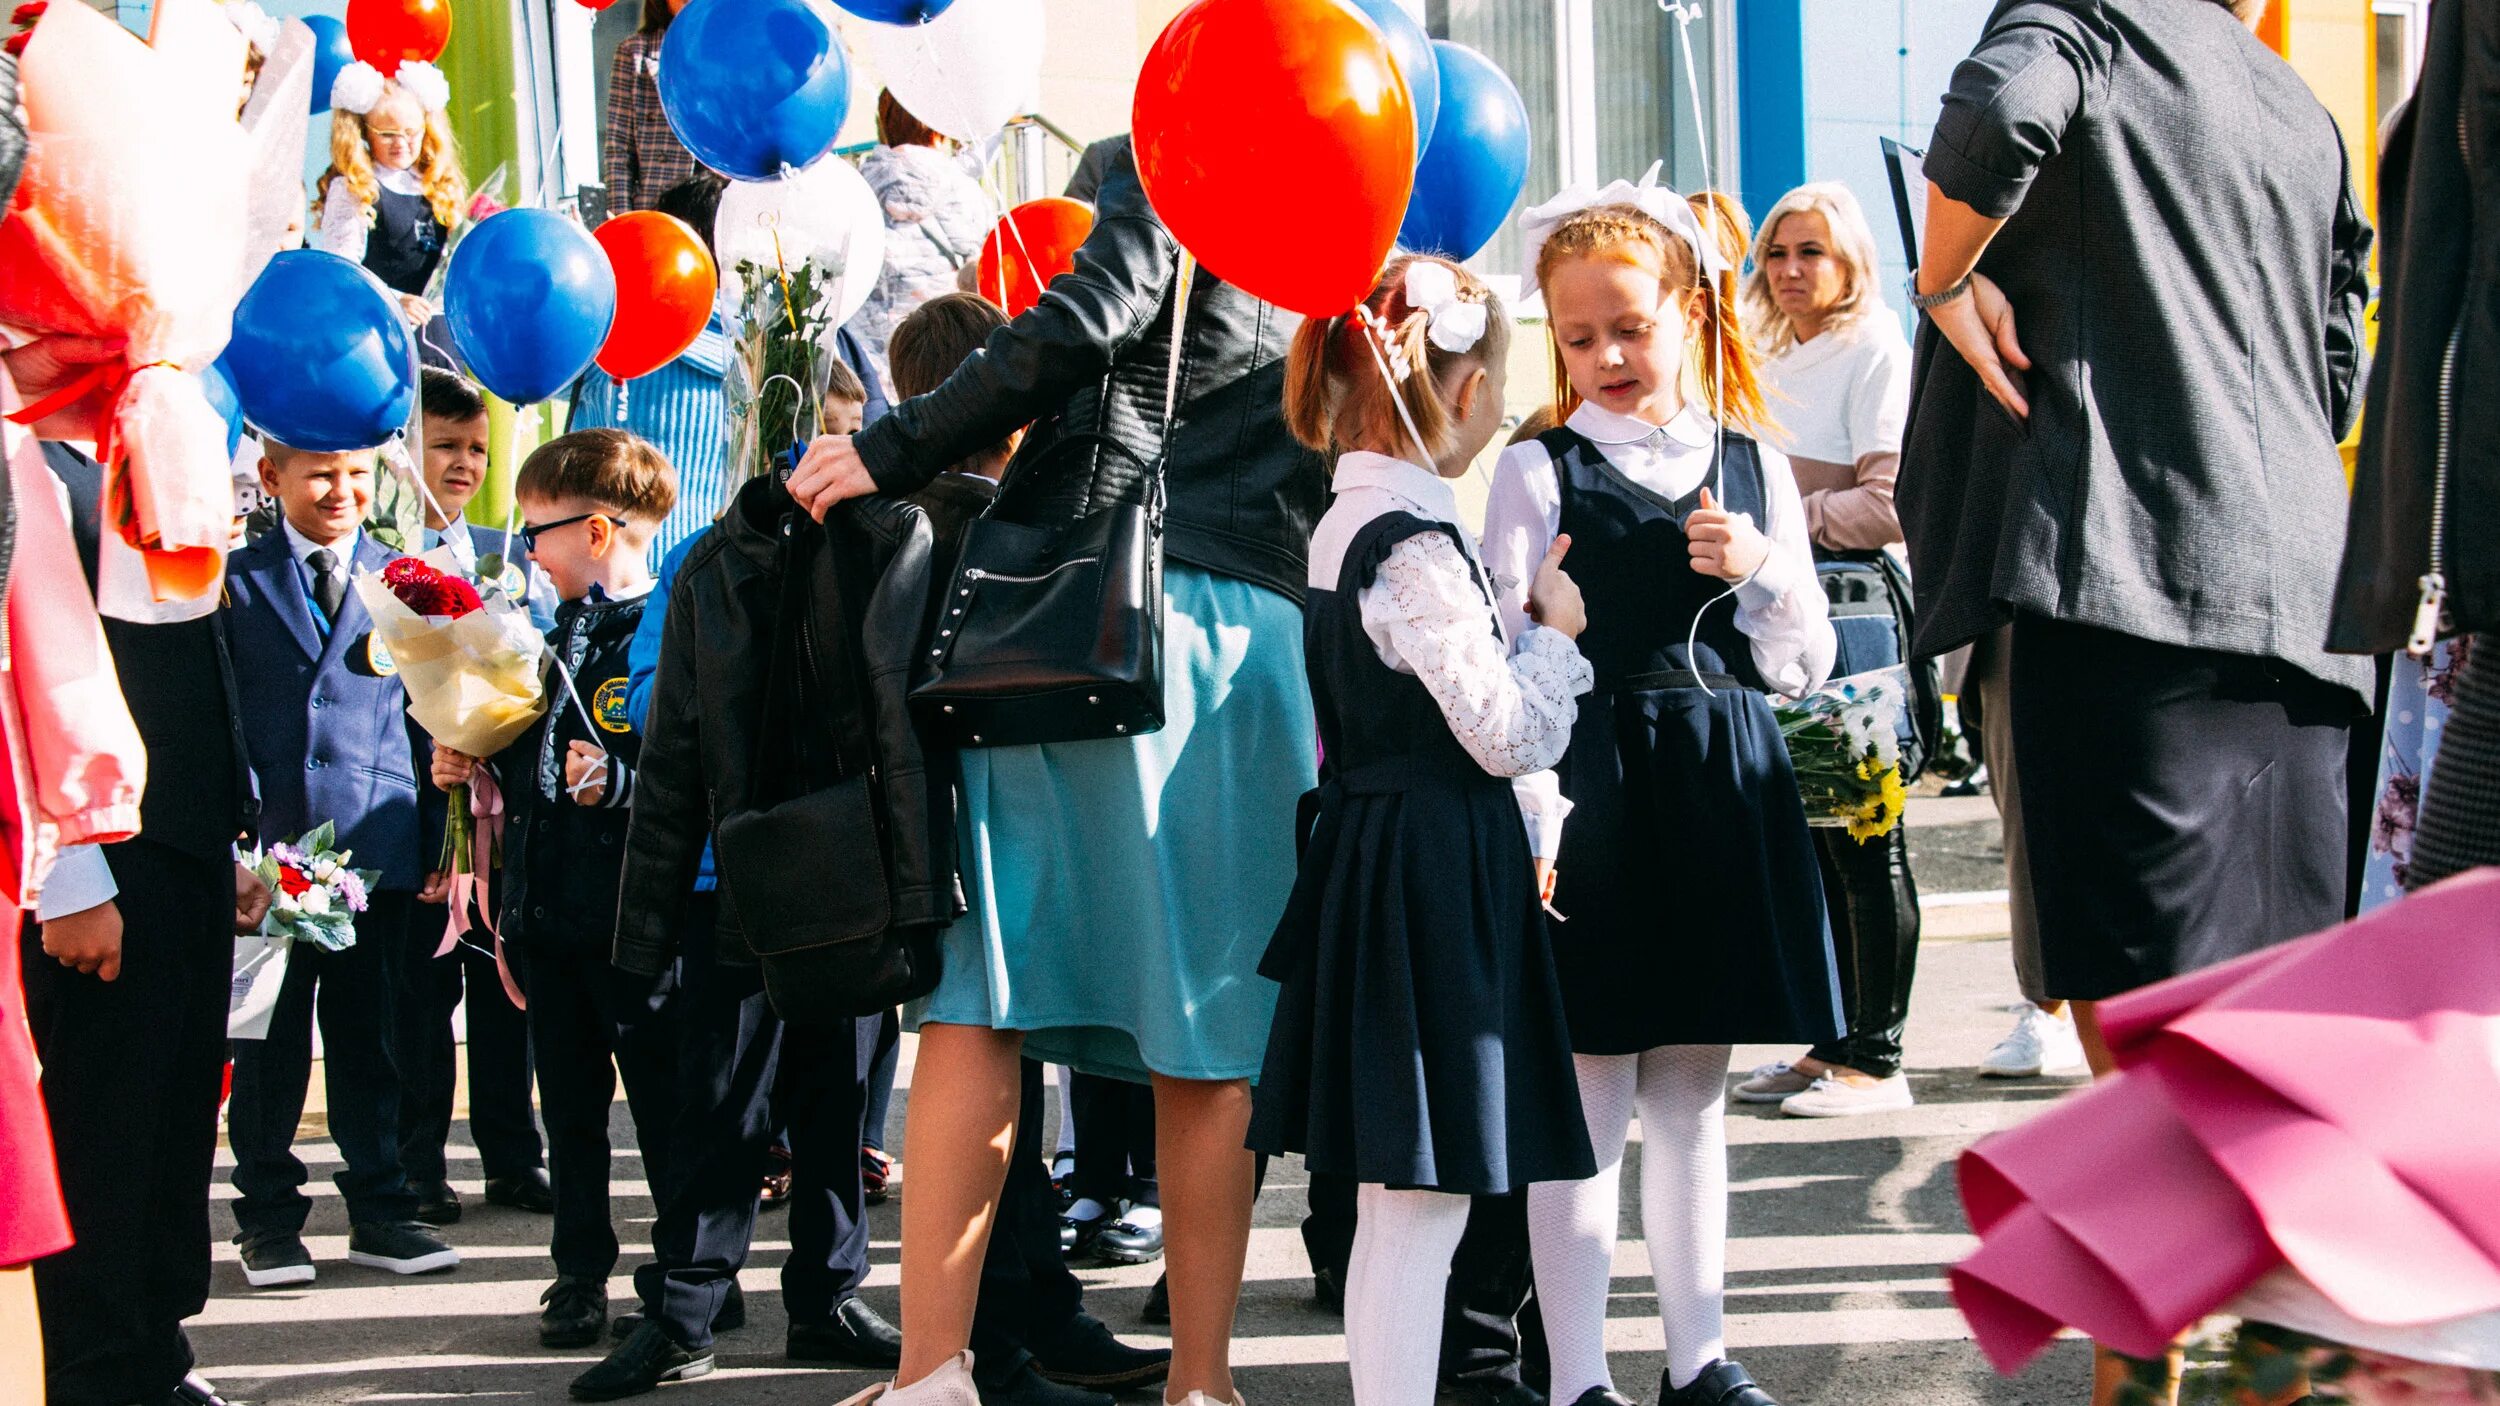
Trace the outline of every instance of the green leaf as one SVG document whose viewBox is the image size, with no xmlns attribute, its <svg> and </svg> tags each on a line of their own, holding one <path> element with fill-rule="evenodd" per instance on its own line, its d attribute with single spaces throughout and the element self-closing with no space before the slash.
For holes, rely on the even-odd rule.
<svg viewBox="0 0 2500 1406">
<path fill-rule="evenodd" d="M 335 842 L 335 824 L 325 820 L 321 825 L 300 837 L 296 842 L 297 847 L 305 851 L 308 859 L 332 848 Z"/>
</svg>

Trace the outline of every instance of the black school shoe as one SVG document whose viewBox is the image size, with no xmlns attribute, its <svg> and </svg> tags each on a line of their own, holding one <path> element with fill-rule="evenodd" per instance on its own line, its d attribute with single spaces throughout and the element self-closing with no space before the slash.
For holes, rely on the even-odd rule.
<svg viewBox="0 0 2500 1406">
<path fill-rule="evenodd" d="M 458 1252 L 426 1225 L 410 1222 L 365 1222 L 352 1225 L 347 1258 L 349 1263 L 402 1275 L 414 1275 L 448 1270 L 459 1264 Z"/>
<path fill-rule="evenodd" d="M 742 1329 L 747 1321 L 742 1289 L 733 1281 L 720 1309 L 715 1314 L 713 1328 L 716 1334 Z M 611 1323 L 611 1337 L 621 1342 L 630 1337 L 643 1323 L 643 1315 L 638 1312 L 618 1316 Z"/>
<path fill-rule="evenodd" d="M 1314 1287 L 1313 1294 L 1315 1305 L 1325 1312 L 1342 1316 L 1345 1310 L 1344 1271 L 1321 1266 L 1314 1271 Z"/>
<path fill-rule="evenodd" d="M 1658 1406 L 1780 1406 L 1775 1400 L 1760 1388 L 1742 1366 L 1732 1360 L 1722 1359 L 1703 1371 L 1691 1384 L 1681 1389 L 1673 1389 L 1662 1374 Z"/>
<path fill-rule="evenodd" d="M 533 1168 L 518 1174 L 488 1179 L 485 1185 L 485 1198 L 488 1203 L 536 1214 L 552 1214 L 554 1207 L 551 1185 L 543 1169 Z"/>
<path fill-rule="evenodd" d="M 664 1383 L 683 1381 L 710 1374 L 715 1368 L 715 1357 L 709 1348 L 697 1352 L 677 1345 L 656 1325 L 645 1322 L 604 1360 L 573 1380 L 568 1391 L 574 1400 L 596 1402 L 617 1400 L 651 1392 Z"/>
<path fill-rule="evenodd" d="M 902 1343 L 900 1332 L 856 1296 L 842 1302 L 827 1321 L 815 1323 L 791 1323 L 786 1337 L 785 1356 L 792 1361 L 837 1363 L 862 1368 L 888 1370 L 899 1368 Z"/>
<path fill-rule="evenodd" d="M 1109 1264 L 1128 1265 L 1153 1263 L 1163 1258 L 1165 1247 L 1164 1232 L 1161 1225 L 1141 1226 L 1122 1216 L 1098 1230 L 1092 1248 L 1095 1258 Z"/>
<path fill-rule="evenodd" d="M 1115 1406 L 1114 1397 L 1100 1392 L 1053 1382 L 1042 1375 L 1031 1362 L 1025 1362 L 997 1384 L 983 1384 L 976 1373 L 976 1388 L 983 1406 Z"/>
<path fill-rule="evenodd" d="M 1140 1312 L 1140 1321 L 1149 1326 L 1168 1327 L 1171 1323 L 1171 1314 L 1168 1275 L 1160 1276 L 1149 1292 Z"/>
<path fill-rule="evenodd" d="M 313 1283 L 316 1277 L 315 1264 L 299 1236 L 292 1234 L 267 1234 L 247 1237 L 238 1241 L 238 1251 L 247 1283 L 254 1288 L 269 1288 Z"/>
<path fill-rule="evenodd" d="M 1171 1355 L 1169 1349 L 1143 1349 L 1120 1342 L 1101 1321 L 1081 1311 L 1053 1333 L 1028 1339 L 1026 1346 L 1040 1375 L 1062 1385 L 1116 1391 L 1162 1382 L 1169 1376 Z"/>
<path fill-rule="evenodd" d="M 425 1224 L 440 1227 L 459 1223 L 463 1213 L 463 1205 L 456 1191 L 446 1181 L 415 1187 L 418 1203 L 414 1218 Z"/>
<path fill-rule="evenodd" d="M 1638 1406 L 1634 1402 L 1606 1386 L 1592 1386 L 1576 1399 L 1572 1406 Z"/>
<path fill-rule="evenodd" d="M 1437 1406 L 1548 1406 L 1545 1395 L 1521 1382 L 1467 1380 L 1440 1383 L 1437 1394 Z"/>
<path fill-rule="evenodd" d="M 605 1279 L 582 1276 L 560 1276 L 542 1295 L 541 1302 L 546 1306 L 539 1319 L 539 1343 L 546 1348 L 580 1348 L 599 1342 L 606 1326 L 608 1302 Z"/>
</svg>

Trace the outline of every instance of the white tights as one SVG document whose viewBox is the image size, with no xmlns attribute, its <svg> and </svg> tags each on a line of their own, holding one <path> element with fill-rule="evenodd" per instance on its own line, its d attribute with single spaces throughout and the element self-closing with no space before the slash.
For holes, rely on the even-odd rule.
<svg viewBox="0 0 2500 1406">
<path fill-rule="evenodd" d="M 1723 1306 L 1728 1191 L 1724 1101 L 1730 1046 L 1665 1046 L 1634 1056 L 1574 1056 L 1582 1104 L 1599 1169 L 1586 1181 L 1533 1184 L 1529 1192 L 1529 1225 L 1535 1277 L 1552 1359 L 1552 1402 L 1567 1406 L 1592 1387 L 1614 1388 L 1603 1347 L 1615 1248 L 1618 1235 L 1622 1164 L 1632 1114 L 1637 1110 L 1644 1132 L 1642 1221 L 1665 1339 L 1668 1383 L 1681 1389 L 1724 1354 Z"/>
<path fill-rule="evenodd" d="M 1366 1184 L 1359 1186 L 1357 1231 L 1350 1256 L 1345 1299 L 1346 1338 L 1355 1406 L 1430 1406 L 1436 1398 L 1446 1285 L 1453 1256 L 1466 1228 L 1471 1202 L 1467 1196 Z"/>
</svg>

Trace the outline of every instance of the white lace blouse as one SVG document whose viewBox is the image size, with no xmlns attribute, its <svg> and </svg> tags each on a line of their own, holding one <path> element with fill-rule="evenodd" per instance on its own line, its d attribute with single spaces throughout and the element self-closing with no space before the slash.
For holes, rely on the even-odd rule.
<svg viewBox="0 0 2500 1406">
<path fill-rule="evenodd" d="M 1749 639 L 1755 664 L 1766 682 L 1780 694 L 1796 698 L 1826 680 L 1836 657 L 1836 639 L 1816 570 L 1800 493 L 1785 456 L 1764 444 L 1760 449 L 1767 497 L 1765 521 L 1757 525 L 1771 541 L 1771 553 L 1754 577 L 1736 590 L 1735 623 Z M 1553 459 L 1533 438 L 1510 445 L 1501 455 L 1488 501 L 1483 550 L 1502 602 L 1506 626 L 1524 623 L 1527 584 L 1560 531 L 1561 491 Z M 1585 404 L 1568 419 L 1568 426 L 1595 442 L 1610 464 L 1636 484 L 1670 499 L 1680 499 L 1701 485 L 1713 462 L 1715 426 L 1708 416 L 1690 406 L 1667 425 L 1656 427 Z"/>
<path fill-rule="evenodd" d="M 319 222 L 311 241 L 312 247 L 359 262 L 363 261 L 373 220 L 372 207 L 359 203 L 344 179 L 333 179 L 327 191 Z M 423 185 L 413 171 L 406 168 L 376 167 L 377 185 L 403 195 L 424 195 Z"/>
<path fill-rule="evenodd" d="M 1384 664 L 1425 684 L 1462 747 L 1491 775 L 1512 778 L 1535 855 L 1557 859 L 1563 822 L 1570 809 L 1552 769 L 1568 746 L 1580 696 L 1592 688 L 1595 675 L 1570 638 L 1533 624 L 1514 634 L 1480 584 L 1473 545 L 1445 534 L 1427 532 L 1394 546 L 1358 602 L 1366 633 Z M 1352 542 L 1374 519 L 1401 510 L 1430 521 L 1459 522 L 1457 504 L 1449 483 L 1424 468 L 1382 455 L 1356 451 L 1340 457 L 1334 475 L 1335 502 L 1313 532 L 1308 580 L 1314 589 L 1335 589 Z"/>
</svg>

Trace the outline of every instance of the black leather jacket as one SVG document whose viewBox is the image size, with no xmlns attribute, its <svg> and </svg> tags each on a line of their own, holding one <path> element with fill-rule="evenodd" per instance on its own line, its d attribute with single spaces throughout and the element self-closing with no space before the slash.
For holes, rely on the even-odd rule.
<svg viewBox="0 0 2500 1406">
<path fill-rule="evenodd" d="M 1143 500 L 1137 470 L 1115 454 L 1056 455 L 1045 479 L 1018 472 L 1065 434 L 1100 433 L 1129 447 L 1150 464 L 1164 444 L 1164 404 L 1179 248 L 1145 199 L 1132 150 L 1123 142 L 1098 194 L 1096 223 L 1069 273 L 1055 280 L 1037 305 L 997 332 L 936 390 L 901 404 L 859 436 L 857 447 L 882 492 L 914 493 L 947 467 L 1032 425 L 994 511 L 1008 520 L 1044 525 L 1078 516 L 1096 502 Z M 1299 319 L 1200 270 L 1194 279 L 1167 474 L 1166 551 L 1172 558 L 1302 599 L 1308 541 L 1329 494 L 1323 460 L 1293 441 L 1281 417 L 1285 348 Z"/>
<path fill-rule="evenodd" d="M 2446 579 L 2448 625 L 2456 632 L 2500 630 L 2500 421 L 2491 408 L 2500 390 L 2500 136 L 2500 7 L 2446 2 L 2433 8 L 2420 85 L 2389 137 L 2380 172 L 2382 299 L 2348 531 L 2328 648 L 2357 653 L 2382 653 L 2405 647 L 2421 599 L 2420 578 L 2431 570 L 2434 521 L 2445 527 L 2439 566 Z M 2443 459 L 2446 471 L 2444 517 L 2439 508 Z"/>
<path fill-rule="evenodd" d="M 819 526 L 797 509 L 777 480 L 758 480 L 744 486 L 714 531 L 683 561 L 667 602 L 663 642 L 642 748 L 621 886 L 614 962 L 629 971 L 656 975 L 675 952 L 704 844 L 720 820 L 778 795 L 786 778 L 758 775 L 760 719 L 768 714 L 772 649 L 784 622 L 781 562 L 787 533 L 823 533 L 807 560 L 807 610 L 830 657 L 821 667 L 848 680 L 849 715 L 826 720 L 835 733 L 866 737 L 882 853 L 876 855 L 793 855 L 795 870 L 847 895 L 864 883 L 885 887 L 891 929 L 949 923 L 964 910 L 956 873 L 951 774 L 932 776 L 905 702 L 929 601 L 932 542 L 925 514 L 915 505 L 878 496 L 843 504 Z M 723 926 L 728 928 L 736 900 L 724 880 Z"/>
</svg>

